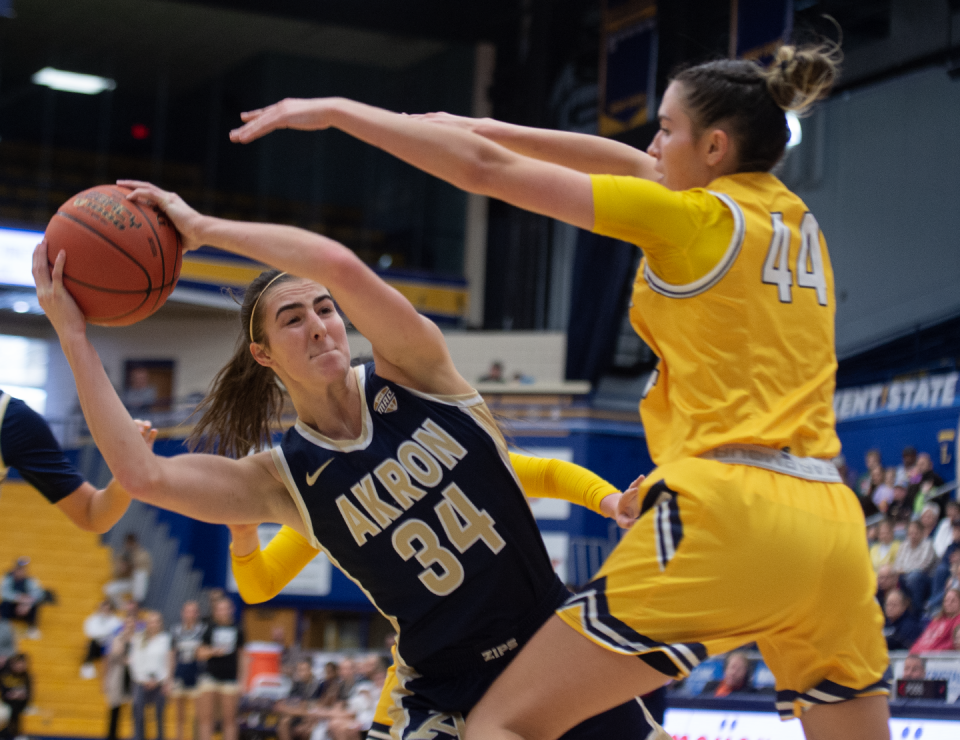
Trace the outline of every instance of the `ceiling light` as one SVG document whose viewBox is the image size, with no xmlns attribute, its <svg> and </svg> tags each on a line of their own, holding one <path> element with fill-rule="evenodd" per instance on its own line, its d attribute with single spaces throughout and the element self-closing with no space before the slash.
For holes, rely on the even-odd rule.
<svg viewBox="0 0 960 740">
<path fill-rule="evenodd" d="M 25 301 L 15 301 L 12 306 L 13 311 L 19 314 L 27 313 L 30 307 L 29 303 Z"/>
<path fill-rule="evenodd" d="M 797 115 L 794 111 L 788 111 L 786 114 L 787 123 L 790 133 L 790 137 L 787 143 L 787 148 L 792 148 L 800 144 L 802 140 L 802 129 L 800 121 Z"/>
<path fill-rule="evenodd" d="M 42 85 L 57 90 L 92 95 L 97 94 L 105 90 L 113 90 L 116 86 L 115 80 L 93 75 L 83 74 L 60 70 L 46 66 L 31 77 L 32 82 L 38 85 Z"/>
</svg>

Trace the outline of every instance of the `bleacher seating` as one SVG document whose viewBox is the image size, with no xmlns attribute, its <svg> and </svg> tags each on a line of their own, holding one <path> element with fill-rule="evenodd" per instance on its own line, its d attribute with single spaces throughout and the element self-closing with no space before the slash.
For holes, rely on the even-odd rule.
<svg viewBox="0 0 960 740">
<path fill-rule="evenodd" d="M 42 605 L 38 624 L 41 640 L 20 639 L 19 648 L 30 656 L 34 685 L 33 708 L 22 718 L 25 734 L 63 737 L 103 737 L 106 733 L 107 710 L 103 699 L 99 680 L 85 680 L 79 677 L 79 668 L 85 654 L 87 642 L 82 630 L 83 621 L 103 599 L 102 586 L 110 577 L 110 549 L 102 543 L 98 535 L 80 530 L 30 486 L 20 482 L 6 482 L 0 491 L 0 571 L 5 572 L 18 556 L 31 557 L 30 572 L 43 586 L 56 594 L 57 603 Z M 122 711 L 121 737 L 131 737 L 132 727 L 129 707 Z M 174 709 L 167 707 L 166 726 L 168 736 L 173 736 Z M 151 715 L 148 711 L 148 736 L 153 736 Z"/>
</svg>

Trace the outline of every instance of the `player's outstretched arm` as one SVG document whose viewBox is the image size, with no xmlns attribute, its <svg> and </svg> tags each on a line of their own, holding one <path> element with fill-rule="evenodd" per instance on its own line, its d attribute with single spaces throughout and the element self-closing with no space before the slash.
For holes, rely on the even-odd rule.
<svg viewBox="0 0 960 740">
<path fill-rule="evenodd" d="M 74 373 L 81 407 L 94 440 L 118 482 L 133 497 L 204 521 L 216 523 L 239 523 L 273 521 L 303 527 L 302 522 L 293 502 L 279 478 L 268 452 L 236 460 L 210 455 L 195 454 L 164 458 L 153 453 L 115 391 L 94 348 L 87 338 L 84 317 L 63 284 L 62 277 L 66 256 L 63 251 L 57 255 L 52 272 L 48 265 L 46 243 L 41 243 L 34 252 L 33 271 L 39 302 L 60 338 L 61 345 Z"/>
<path fill-rule="evenodd" d="M 320 550 L 312 546 L 308 540 L 289 526 L 283 526 L 265 548 L 261 551 L 256 525 L 230 526 L 232 539 L 231 548 L 231 558 L 233 571 L 240 595 L 246 603 L 262 603 L 274 597 L 312 560 L 319 554 Z"/>
<path fill-rule="evenodd" d="M 134 189 L 127 197 L 137 202 L 163 209 L 180 232 L 186 244 L 209 244 L 256 260 L 288 273 L 315 281 L 325 286 L 354 325 L 371 343 L 380 376 L 428 393 L 453 394 L 472 392 L 472 388 L 456 371 L 441 332 L 433 322 L 418 313 L 409 300 L 373 272 L 354 252 L 338 242 L 318 234 L 291 226 L 231 221 L 197 214 L 177 195 L 141 181 L 118 181 L 120 185 Z"/>
<path fill-rule="evenodd" d="M 516 125 L 489 118 L 471 118 L 439 112 L 411 116 L 441 125 L 456 127 L 475 133 L 519 154 L 560 165 L 588 174 L 604 174 L 632 176 L 656 181 L 660 177 L 654 169 L 655 161 L 652 156 L 629 145 L 596 135 Z"/>
<path fill-rule="evenodd" d="M 616 487 L 591 471 L 574 463 L 555 459 L 534 457 L 511 452 L 510 460 L 526 495 L 531 498 L 556 498 L 566 500 L 589 509 L 605 517 L 613 519 L 623 528 L 631 528 L 636 517 L 621 511 L 620 501 L 624 495 Z"/>
<path fill-rule="evenodd" d="M 342 98 L 326 98 L 310 100 L 285 100 L 263 109 L 244 114 L 245 125 L 230 133 L 234 142 L 247 143 L 280 128 L 318 130 L 333 127 L 392 154 L 400 159 L 466 191 L 498 198 L 521 208 L 555 218 L 585 229 L 592 229 L 594 222 L 592 183 L 589 176 L 574 169 L 520 154 L 463 128 L 452 126 L 439 126 L 429 121 L 391 112 Z"/>
</svg>

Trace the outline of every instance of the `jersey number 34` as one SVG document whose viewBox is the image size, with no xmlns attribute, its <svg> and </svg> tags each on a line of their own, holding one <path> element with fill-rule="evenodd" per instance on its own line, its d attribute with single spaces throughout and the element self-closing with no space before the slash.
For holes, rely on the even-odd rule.
<svg viewBox="0 0 960 740">
<path fill-rule="evenodd" d="M 819 305 L 826 306 L 828 301 L 827 285 L 819 239 L 819 226 L 812 213 L 807 212 L 801 220 L 800 229 L 801 244 L 795 265 L 797 287 L 815 289 Z M 777 285 L 779 300 L 783 303 L 792 303 L 793 275 L 791 271 L 789 258 L 791 235 L 790 229 L 783 221 L 782 213 L 771 213 L 773 234 L 763 268 L 762 279 L 763 283 Z"/>
<path fill-rule="evenodd" d="M 423 519 L 411 519 L 404 522 L 393 532 L 392 543 L 395 550 L 405 562 L 414 556 L 425 569 L 417 576 L 427 589 L 438 596 L 447 596 L 463 583 L 465 574 L 462 564 L 451 550 L 443 546 L 434 530 Z M 451 484 L 442 491 L 443 500 L 434 507 L 449 542 L 462 554 L 480 540 L 495 554 L 500 552 L 506 543 L 494 527 L 495 523 L 489 513 L 476 507 L 456 484 Z"/>
</svg>

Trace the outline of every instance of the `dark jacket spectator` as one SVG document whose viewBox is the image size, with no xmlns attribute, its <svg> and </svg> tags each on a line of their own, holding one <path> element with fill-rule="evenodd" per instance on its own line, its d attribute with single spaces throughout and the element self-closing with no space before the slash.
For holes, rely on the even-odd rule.
<svg viewBox="0 0 960 740">
<path fill-rule="evenodd" d="M 0 587 L 2 598 L 0 605 L 0 616 L 6 619 L 23 621 L 31 628 L 26 635 L 32 639 L 39 639 L 39 634 L 36 629 L 38 607 L 44 601 L 46 593 L 37 580 L 29 576 L 27 569 L 30 559 L 23 556 L 16 561 L 13 570 L 6 574 Z"/>
<path fill-rule="evenodd" d="M 919 621 L 908 612 L 909 601 L 904 592 L 899 589 L 894 588 L 887 593 L 884 608 L 885 618 L 884 635 L 886 639 L 888 650 L 909 650 L 922 633 L 923 629 Z"/>
<path fill-rule="evenodd" d="M 20 725 L 20 716 L 29 703 L 32 695 L 32 685 L 27 656 L 19 652 L 11 657 L 0 673 L 0 700 L 10 707 L 10 718 L 6 727 L 0 731 L 0 738 L 10 739 L 21 736 Z"/>
</svg>

